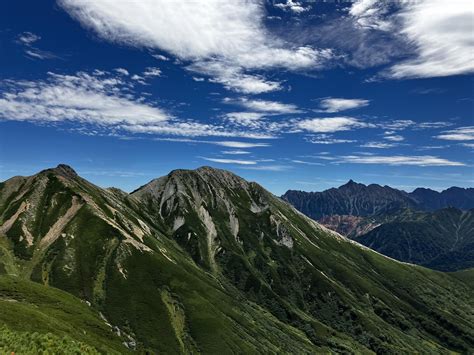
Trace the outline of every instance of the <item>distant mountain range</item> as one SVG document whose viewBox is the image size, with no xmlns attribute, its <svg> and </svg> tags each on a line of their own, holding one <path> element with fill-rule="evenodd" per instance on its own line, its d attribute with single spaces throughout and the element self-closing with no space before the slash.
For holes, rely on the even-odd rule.
<svg viewBox="0 0 474 355">
<path fill-rule="evenodd" d="M 410 193 L 377 184 L 366 185 L 350 181 L 344 185 L 321 192 L 306 192 L 290 190 L 281 197 L 290 203 L 303 213 L 332 229 L 384 254 L 399 260 L 419 264 L 436 269 L 448 271 L 474 267 L 474 232 L 473 228 L 474 188 L 464 188 L 452 187 L 441 192 L 423 188 L 418 188 Z"/>
<path fill-rule="evenodd" d="M 131 194 L 115 189 L 103 189 L 78 176 L 72 168 L 61 165 L 28 177 L 15 177 L 0 184 L 0 351 L 6 353 L 16 349 L 19 354 L 27 343 L 35 347 L 35 352 L 61 348 L 76 353 L 88 353 L 245 354 L 269 353 L 296 354 L 341 353 L 347 354 L 400 353 L 467 353 L 474 348 L 472 302 L 474 295 L 470 273 L 448 274 L 396 261 L 350 240 L 310 219 L 260 186 L 226 171 L 205 167 L 194 170 L 176 170 L 141 187 Z M 371 210 L 363 204 L 355 204 L 359 210 Z M 463 225 L 462 215 L 455 223 Z"/>
</svg>

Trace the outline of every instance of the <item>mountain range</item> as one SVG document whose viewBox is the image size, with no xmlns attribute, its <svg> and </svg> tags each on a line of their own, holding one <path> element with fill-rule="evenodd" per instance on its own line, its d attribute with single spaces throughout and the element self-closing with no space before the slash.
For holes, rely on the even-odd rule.
<svg viewBox="0 0 474 355">
<path fill-rule="evenodd" d="M 20 352 L 30 344 L 36 348 L 62 346 L 83 353 L 126 353 L 130 351 L 173 354 L 285 353 L 290 354 L 339 353 L 467 353 L 474 349 L 474 292 L 471 273 L 449 274 L 394 260 L 330 230 L 306 216 L 256 183 L 247 181 L 227 171 L 204 167 L 194 170 L 176 170 L 141 187 L 129 194 L 115 188 L 103 189 L 82 178 L 69 166 L 61 165 L 28 177 L 14 177 L 0 184 L 0 338 L 0 350 Z M 353 208 L 370 211 L 364 203 L 355 203 Z"/>
<path fill-rule="evenodd" d="M 445 271 L 452 271 L 474 267 L 474 226 L 473 222 L 474 188 L 465 188 L 452 187 L 441 192 L 419 187 L 410 193 L 389 187 L 375 184 L 366 185 L 350 181 L 344 185 L 321 192 L 288 191 L 282 197 L 303 213 L 336 231 L 384 254 L 402 261 L 418 264 Z"/>
</svg>

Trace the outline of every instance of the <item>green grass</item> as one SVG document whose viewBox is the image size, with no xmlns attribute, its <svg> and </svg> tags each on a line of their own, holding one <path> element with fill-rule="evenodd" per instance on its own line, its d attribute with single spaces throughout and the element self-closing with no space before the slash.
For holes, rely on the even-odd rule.
<svg viewBox="0 0 474 355">
<path fill-rule="evenodd" d="M 24 351 L 28 353 L 27 342 L 29 341 L 39 350 L 50 343 L 53 349 L 61 344 L 67 344 L 71 349 L 82 348 L 91 353 L 123 353 L 127 351 L 121 343 L 120 338 L 114 335 L 111 330 L 98 315 L 82 301 L 63 291 L 20 279 L 18 277 L 0 276 L 0 349 L 9 349 L 14 339 L 18 340 L 20 349 L 15 351 L 20 354 Z M 50 349 L 50 353 L 56 353 Z"/>
</svg>

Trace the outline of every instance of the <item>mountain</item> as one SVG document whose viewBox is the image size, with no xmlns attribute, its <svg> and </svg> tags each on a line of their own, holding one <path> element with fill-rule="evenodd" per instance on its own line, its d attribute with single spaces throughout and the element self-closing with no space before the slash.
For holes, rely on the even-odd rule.
<svg viewBox="0 0 474 355">
<path fill-rule="evenodd" d="M 418 188 L 409 193 L 386 186 L 381 186 L 376 184 L 364 185 L 351 180 L 338 188 L 333 188 L 320 192 L 308 192 L 293 190 L 289 190 L 281 197 L 303 213 L 316 220 L 326 217 L 337 215 L 342 216 L 355 216 L 364 217 L 385 214 L 405 208 L 410 208 L 418 210 L 430 211 L 450 207 L 466 210 L 474 208 L 474 188 L 466 188 L 452 187 L 441 192 L 423 188 Z"/>
<path fill-rule="evenodd" d="M 415 189 L 410 195 L 421 209 L 429 211 L 450 207 L 455 207 L 464 210 L 474 209 L 474 188 L 466 188 L 452 187 L 441 192 L 438 192 L 430 189 L 420 188 Z"/>
<path fill-rule="evenodd" d="M 337 215 L 340 216 L 357 216 L 362 217 L 371 216 L 375 216 L 388 213 L 402 208 L 415 207 L 416 203 L 407 193 L 390 187 L 373 184 L 367 186 L 351 180 L 338 188 L 333 188 L 320 192 L 307 192 L 291 190 L 287 191 L 282 197 L 300 211 L 311 218 L 318 220 L 325 217 Z"/>
<path fill-rule="evenodd" d="M 61 165 L 29 177 L 15 177 L 0 184 L 0 272 L 15 280 L 38 283 L 38 298 L 45 292 L 60 289 L 90 305 L 91 312 L 101 315 L 104 325 L 109 328 L 111 342 L 116 339 L 123 344 L 121 353 L 131 349 L 154 353 L 300 353 L 361 353 L 468 352 L 474 349 L 473 309 L 474 289 L 462 278 L 393 260 L 327 229 L 304 215 L 260 186 L 226 171 L 205 167 L 194 170 L 176 170 L 139 188 L 131 194 L 115 189 L 102 189 L 81 178 L 68 166 Z M 68 337 L 76 340 L 84 328 L 78 323 L 75 331 L 70 328 Z M 62 335 L 52 326 L 49 331 L 55 336 Z"/>
<path fill-rule="evenodd" d="M 422 265 L 432 268 L 445 271 L 451 271 L 470 268 L 474 267 L 474 210 L 464 211 L 454 208 L 447 208 L 432 212 L 421 212 L 405 211 L 392 220 L 379 226 L 367 233 L 356 238 L 355 240 L 383 254 L 399 260 Z"/>
</svg>

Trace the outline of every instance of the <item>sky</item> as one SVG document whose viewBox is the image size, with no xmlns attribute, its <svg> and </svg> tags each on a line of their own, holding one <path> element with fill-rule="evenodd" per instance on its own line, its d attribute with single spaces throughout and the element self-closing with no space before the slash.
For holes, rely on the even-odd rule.
<svg viewBox="0 0 474 355">
<path fill-rule="evenodd" d="M 453 186 L 474 187 L 474 2 L 467 0 L 376 1 L 372 0 L 345 1 L 173 0 L 116 1 L 112 0 L 2 1 L 0 7 L 0 181 L 16 175 L 29 175 L 61 163 L 69 164 L 83 177 L 103 187 L 113 186 L 130 191 L 174 169 L 192 169 L 205 165 L 229 170 L 249 180 L 256 181 L 277 195 L 291 189 L 318 191 L 343 184 L 350 179 L 367 184 L 376 183 L 410 191 L 419 186 L 440 190 Z"/>
</svg>

